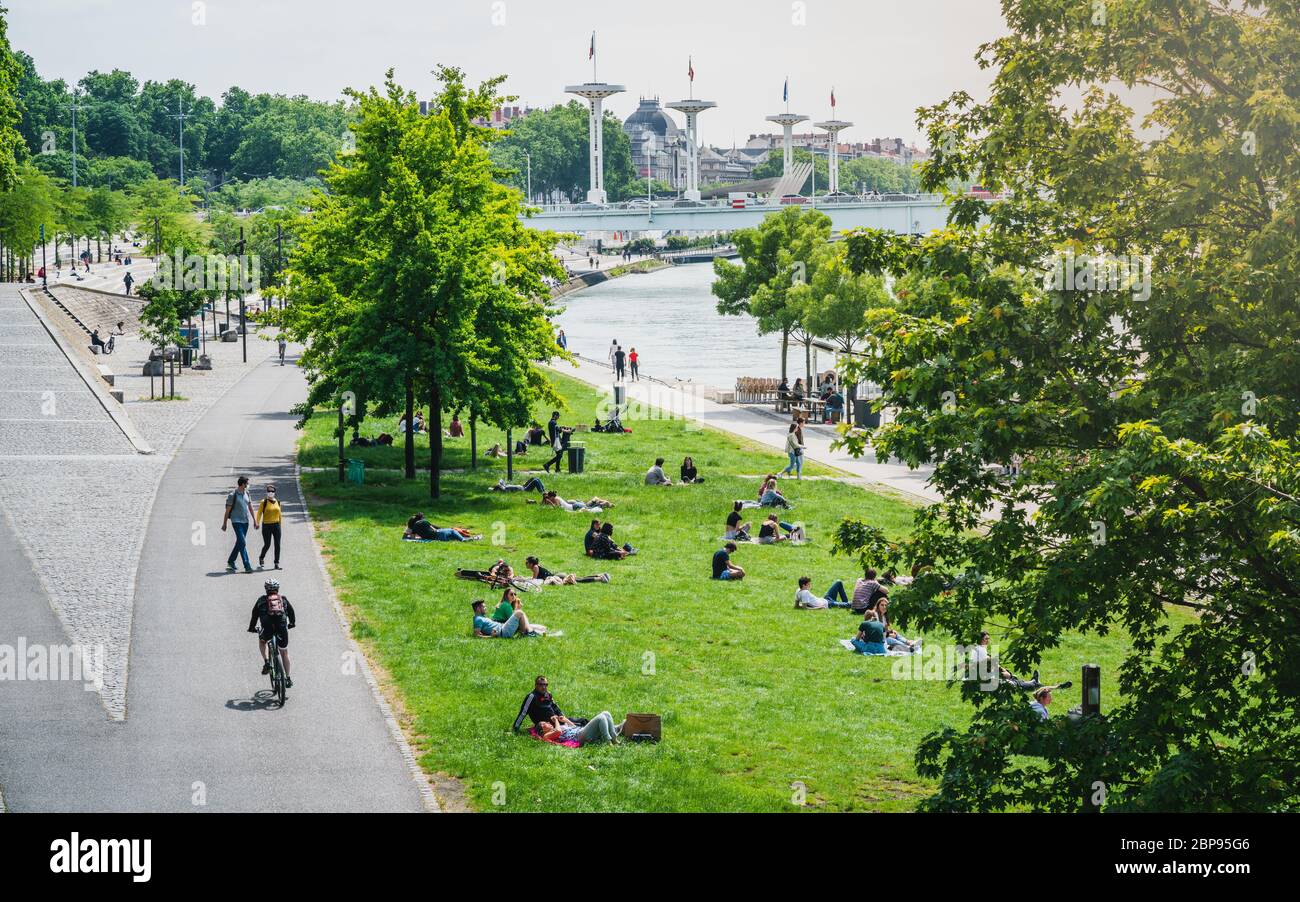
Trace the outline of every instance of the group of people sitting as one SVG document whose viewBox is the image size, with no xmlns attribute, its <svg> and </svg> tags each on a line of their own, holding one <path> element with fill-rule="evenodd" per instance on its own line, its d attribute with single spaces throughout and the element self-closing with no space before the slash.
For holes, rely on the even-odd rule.
<svg viewBox="0 0 1300 902">
<path fill-rule="evenodd" d="M 475 533 L 464 527 L 439 527 L 428 521 L 423 513 L 418 512 L 408 519 L 403 539 L 414 541 L 451 541 L 460 542 L 481 540 L 484 536 Z"/>
<path fill-rule="evenodd" d="M 613 538 L 614 525 L 609 522 L 602 522 L 598 519 L 593 519 L 587 532 L 584 537 L 584 551 L 586 555 L 598 560 L 622 560 L 639 552 L 627 542 L 620 546 Z"/>
<path fill-rule="evenodd" d="M 645 474 L 644 479 L 645 485 L 656 485 L 671 486 L 675 483 L 668 477 L 663 468 L 665 462 L 664 458 L 660 457 L 655 460 L 654 464 Z M 685 456 L 680 468 L 680 485 L 701 483 L 705 480 L 700 476 L 692 457 Z"/>
<path fill-rule="evenodd" d="M 726 519 L 724 534 L 724 539 L 742 542 L 755 541 L 760 544 L 773 544 L 785 541 L 801 542 L 806 540 L 806 532 L 803 526 L 782 521 L 776 513 L 769 514 L 760 525 L 757 539 L 751 538 L 752 523 L 744 520 L 741 512 L 744 508 L 744 502 L 736 501 Z"/>
<path fill-rule="evenodd" d="M 589 719 L 569 719 L 555 702 L 550 692 L 547 677 L 538 675 L 533 690 L 525 697 L 511 730 L 518 732 L 527 718 L 535 724 L 532 729 L 539 738 L 552 743 L 586 745 L 596 743 L 616 743 L 624 732 L 626 721 L 615 724 L 609 712 L 603 711 Z"/>
</svg>

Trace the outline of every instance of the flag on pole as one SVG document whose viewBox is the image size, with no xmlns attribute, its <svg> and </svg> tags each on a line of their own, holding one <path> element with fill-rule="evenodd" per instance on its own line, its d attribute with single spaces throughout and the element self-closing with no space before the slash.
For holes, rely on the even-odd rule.
<svg viewBox="0 0 1300 902">
<path fill-rule="evenodd" d="M 830 102 L 832 109 L 836 106 L 836 99 L 834 89 L 835 88 L 831 88 Z"/>
<path fill-rule="evenodd" d="M 688 77 L 692 84 L 695 76 L 695 71 L 693 67 L 693 62 L 692 58 L 688 56 Z"/>
<path fill-rule="evenodd" d="M 789 97 L 788 88 L 788 75 L 785 79 L 783 90 L 783 102 L 788 102 Z"/>
<path fill-rule="evenodd" d="M 594 59 L 595 47 L 595 31 L 593 31 L 591 37 L 589 49 L 589 60 Z"/>
</svg>

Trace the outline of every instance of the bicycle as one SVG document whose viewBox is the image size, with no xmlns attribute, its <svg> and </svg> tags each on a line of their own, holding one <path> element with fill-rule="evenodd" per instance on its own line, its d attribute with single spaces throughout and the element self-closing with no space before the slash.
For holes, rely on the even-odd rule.
<svg viewBox="0 0 1300 902">
<path fill-rule="evenodd" d="M 268 647 L 268 660 L 270 664 L 270 677 L 272 689 L 280 707 L 284 706 L 287 698 L 286 691 L 286 676 L 284 672 L 277 635 L 273 632 L 267 641 Z"/>
</svg>

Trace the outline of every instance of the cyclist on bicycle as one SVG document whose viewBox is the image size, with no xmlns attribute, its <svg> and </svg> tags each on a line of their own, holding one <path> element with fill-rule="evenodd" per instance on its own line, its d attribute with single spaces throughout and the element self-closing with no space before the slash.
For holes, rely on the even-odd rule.
<svg viewBox="0 0 1300 902">
<path fill-rule="evenodd" d="M 284 671 L 286 688 L 293 688 L 290 676 L 290 660 L 287 652 L 288 630 L 295 626 L 295 612 L 287 597 L 281 594 L 279 581 L 271 579 L 264 583 L 265 594 L 259 597 L 252 610 L 248 631 L 259 633 L 259 649 L 264 662 L 262 674 L 269 674 L 271 666 L 266 645 L 273 634 L 277 639 Z"/>
</svg>

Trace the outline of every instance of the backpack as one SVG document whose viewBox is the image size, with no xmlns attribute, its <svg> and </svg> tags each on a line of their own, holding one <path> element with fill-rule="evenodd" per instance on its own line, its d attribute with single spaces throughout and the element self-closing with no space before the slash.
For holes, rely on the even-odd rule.
<svg viewBox="0 0 1300 902">
<path fill-rule="evenodd" d="M 284 617 L 286 612 L 284 597 L 278 593 L 266 594 L 267 611 L 268 616 L 275 617 Z"/>
</svg>

